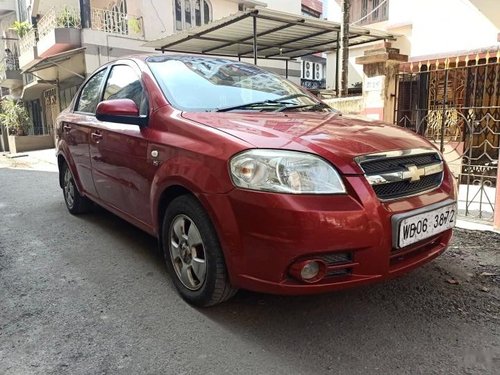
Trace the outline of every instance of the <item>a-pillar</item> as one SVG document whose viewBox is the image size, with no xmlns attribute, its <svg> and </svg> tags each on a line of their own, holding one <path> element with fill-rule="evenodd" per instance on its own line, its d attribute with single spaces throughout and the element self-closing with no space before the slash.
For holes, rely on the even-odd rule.
<svg viewBox="0 0 500 375">
<path fill-rule="evenodd" d="M 356 58 L 356 63 L 363 65 L 364 78 L 363 79 L 363 89 L 364 109 L 363 114 L 372 119 L 381 120 L 388 122 L 393 122 L 396 90 L 396 86 L 398 79 L 399 65 L 408 61 L 408 56 L 399 53 L 399 49 L 392 48 L 390 42 L 384 42 L 371 49 L 365 51 L 364 55 Z"/>
</svg>

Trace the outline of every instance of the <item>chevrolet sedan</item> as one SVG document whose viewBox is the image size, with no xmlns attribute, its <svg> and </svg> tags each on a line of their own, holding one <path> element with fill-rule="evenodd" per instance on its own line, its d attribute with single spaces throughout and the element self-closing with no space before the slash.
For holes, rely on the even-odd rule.
<svg viewBox="0 0 500 375">
<path fill-rule="evenodd" d="M 291 82 L 258 67 L 227 59 L 182 55 L 154 55 L 126 58 L 102 66 L 85 81 L 68 109 L 60 114 L 57 123 L 59 179 L 69 213 L 85 213 L 94 202 L 157 238 L 169 272 L 181 296 L 193 305 L 210 306 L 227 300 L 240 288 L 274 294 L 304 294 L 333 291 L 392 278 L 422 265 L 441 254 L 449 243 L 457 215 L 455 182 L 440 153 L 425 139 L 396 126 L 342 115 Z"/>
</svg>

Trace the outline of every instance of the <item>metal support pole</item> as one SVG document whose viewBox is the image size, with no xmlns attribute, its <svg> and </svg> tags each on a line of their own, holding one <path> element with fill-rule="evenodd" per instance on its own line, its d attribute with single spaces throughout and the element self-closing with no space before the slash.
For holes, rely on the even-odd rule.
<svg viewBox="0 0 500 375">
<path fill-rule="evenodd" d="M 342 59 L 341 82 L 341 96 L 343 97 L 348 95 L 348 78 L 349 56 L 349 41 L 350 33 L 349 35 L 350 9 L 350 0 L 342 0 L 342 10 L 343 20 L 341 25 L 342 41 Z"/>
<path fill-rule="evenodd" d="M 254 65 L 257 65 L 257 42 L 257 19 L 254 15 L 253 20 L 253 51 L 254 61 Z"/>
<path fill-rule="evenodd" d="M 337 31 L 337 35 L 336 54 L 336 58 L 335 77 L 335 87 L 336 95 L 339 96 L 339 65 L 340 57 L 339 59 L 340 50 L 340 46 L 339 42 L 340 38 L 340 33 L 341 32 Z"/>
<path fill-rule="evenodd" d="M 288 79 L 289 71 L 289 60 L 285 60 L 285 78 Z"/>
</svg>

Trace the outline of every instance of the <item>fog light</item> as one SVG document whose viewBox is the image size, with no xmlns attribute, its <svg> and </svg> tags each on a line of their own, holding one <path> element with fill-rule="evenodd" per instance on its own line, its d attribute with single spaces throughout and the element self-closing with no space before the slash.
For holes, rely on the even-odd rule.
<svg viewBox="0 0 500 375">
<path fill-rule="evenodd" d="M 298 280 L 308 283 L 315 283 L 321 280 L 325 276 L 326 272 L 326 264 L 322 260 L 318 259 L 312 259 L 310 260 L 306 260 L 298 261 L 290 266 L 289 270 L 289 274 Z"/>
<path fill-rule="evenodd" d="M 317 277 L 320 271 L 320 266 L 318 262 L 314 261 L 310 261 L 310 262 L 305 263 L 301 270 L 300 275 L 303 280 L 309 280 L 313 279 Z"/>
</svg>

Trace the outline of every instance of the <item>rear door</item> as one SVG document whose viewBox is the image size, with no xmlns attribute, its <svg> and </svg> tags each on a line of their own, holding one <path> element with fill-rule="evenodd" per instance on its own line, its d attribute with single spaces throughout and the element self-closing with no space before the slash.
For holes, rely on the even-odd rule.
<svg viewBox="0 0 500 375">
<path fill-rule="evenodd" d="M 99 198 L 117 209 L 148 225 L 152 224 L 149 198 L 151 182 L 156 168 L 147 159 L 148 146 L 147 127 L 142 128 L 136 125 L 108 122 L 98 122 L 94 136 L 91 140 L 90 149 L 94 182 Z M 103 100 L 128 98 L 134 101 L 140 109 L 140 115 L 148 115 L 148 102 L 146 93 L 141 82 L 139 69 L 132 61 L 130 63 L 121 63 L 111 66 L 109 75 L 104 86 Z"/>
<path fill-rule="evenodd" d="M 93 196 L 97 196 L 97 192 L 93 181 L 89 147 L 91 135 L 96 124 L 95 111 L 100 98 L 107 71 L 106 67 L 93 75 L 84 85 L 75 104 L 74 111 L 64 116 L 62 127 L 62 136 L 66 141 L 75 166 L 77 175 L 86 194 Z"/>
</svg>

